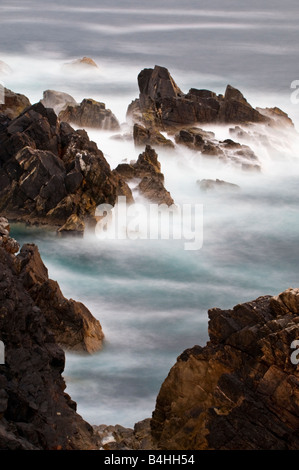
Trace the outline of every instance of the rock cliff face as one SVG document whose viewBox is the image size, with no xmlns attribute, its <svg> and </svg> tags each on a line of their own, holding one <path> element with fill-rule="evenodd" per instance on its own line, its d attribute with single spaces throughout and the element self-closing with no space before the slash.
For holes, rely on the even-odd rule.
<svg viewBox="0 0 299 470">
<path fill-rule="evenodd" d="M 65 359 L 63 351 L 57 344 L 54 336 L 49 330 L 47 320 L 42 309 L 36 305 L 24 285 L 24 279 L 20 270 L 20 260 L 12 253 L 17 251 L 17 243 L 9 238 L 7 221 L 2 217 L 0 227 L 0 303 L 1 307 L 0 324 L 0 339 L 5 345 L 5 365 L 0 365 L 0 449 L 11 450 L 28 450 L 32 449 L 53 450 L 81 450 L 97 448 L 96 438 L 92 428 L 76 412 L 76 405 L 65 392 L 65 384 L 61 374 L 64 369 Z M 16 247 L 11 251 L 10 246 Z"/>
<path fill-rule="evenodd" d="M 118 195 L 125 195 L 128 201 L 132 201 L 132 193 L 126 184 L 117 174 L 113 173 L 103 155 L 94 142 L 90 141 L 85 131 L 81 130 L 75 132 L 67 123 L 59 121 L 53 110 L 39 103 L 32 106 L 14 120 L 5 122 L 0 129 L 0 209 L 3 215 L 30 223 L 42 223 L 59 227 L 60 231 L 77 232 L 83 232 L 86 222 L 93 220 L 97 205 L 104 203 L 114 205 Z"/>
<path fill-rule="evenodd" d="M 299 289 L 289 289 L 276 297 L 265 296 L 244 304 L 238 305 L 232 310 L 213 309 L 209 311 L 209 330 L 210 340 L 205 347 L 196 346 L 185 351 L 178 359 L 162 386 L 157 401 L 151 424 L 152 435 L 155 445 L 161 449 L 179 449 L 183 450 L 212 449 L 247 450 L 254 449 L 299 449 L 299 368 L 290 361 L 292 341 L 299 339 Z"/>
</svg>

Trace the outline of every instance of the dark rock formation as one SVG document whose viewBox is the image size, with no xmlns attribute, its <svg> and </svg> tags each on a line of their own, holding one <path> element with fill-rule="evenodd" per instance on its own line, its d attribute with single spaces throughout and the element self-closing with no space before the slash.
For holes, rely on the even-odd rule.
<svg viewBox="0 0 299 470">
<path fill-rule="evenodd" d="M 111 111 L 112 110 L 106 109 L 105 103 L 98 102 L 92 99 L 84 99 L 80 104 L 76 105 L 69 105 L 59 113 L 59 119 L 77 126 L 82 128 L 87 127 L 100 129 L 105 130 L 119 130 L 120 127 L 117 119 Z"/>
<path fill-rule="evenodd" d="M 137 187 L 141 194 L 153 202 L 159 204 L 166 204 L 169 206 L 175 203 L 174 202 L 169 192 L 164 188 L 164 176 L 161 172 L 161 166 L 158 160 L 158 156 L 154 149 L 147 144 L 145 150 L 142 154 L 140 154 L 136 163 L 129 164 L 125 163 L 119 164 L 114 171 L 122 177 L 125 181 L 129 181 L 135 179 L 141 180 Z"/>
<path fill-rule="evenodd" d="M 244 304 L 238 305 L 232 310 L 221 310 L 216 308 L 209 311 L 209 330 L 210 340 L 205 347 L 196 346 L 185 351 L 178 359 L 162 386 L 157 401 L 151 424 L 154 443 L 159 449 L 195 450 L 200 449 L 243 450 L 260 449 L 269 450 L 299 449 L 299 416 L 298 407 L 299 385 L 299 369 L 290 361 L 292 341 L 299 339 L 299 289 L 289 289 L 276 297 L 265 296 Z"/>
<path fill-rule="evenodd" d="M 0 324 L 0 339 L 5 345 L 5 365 L 0 365 L 0 450 L 85 450 L 98 448 L 96 437 L 91 426 L 84 421 L 76 412 L 76 404 L 65 392 L 65 383 L 61 375 L 64 369 L 65 359 L 63 351 L 57 344 L 53 334 L 49 332 L 46 319 L 42 309 L 36 306 L 24 285 L 24 281 L 19 271 L 20 260 L 7 249 L 7 245 L 3 238 L 0 241 L 0 303 L 1 307 Z M 7 230 L 8 222 L 2 219 L 0 225 L 1 232 Z"/>
<path fill-rule="evenodd" d="M 135 122 L 143 124 L 148 128 L 167 130 L 184 126 L 190 126 L 196 123 L 266 123 L 271 122 L 269 118 L 255 109 L 249 104 L 240 91 L 229 85 L 227 87 L 224 95 L 217 95 L 211 91 L 205 90 L 190 89 L 188 93 L 184 94 L 176 84 L 167 69 L 156 65 L 154 69 L 143 69 L 138 76 L 138 82 L 140 93 L 138 101 L 133 101 L 129 107 L 127 116 Z"/>
<path fill-rule="evenodd" d="M 202 155 L 206 157 L 218 158 L 221 160 L 231 162 L 242 167 L 242 169 L 247 169 L 260 170 L 260 163 L 258 158 L 249 146 L 240 144 L 230 139 L 223 141 L 219 141 L 215 138 L 215 134 L 212 132 L 208 132 L 196 127 L 182 129 L 174 135 L 176 143 L 186 146 L 191 149 L 201 152 Z M 236 128 L 240 129 L 238 125 Z"/>
<path fill-rule="evenodd" d="M 57 343 L 65 349 L 69 349 L 75 351 L 84 351 L 92 353 L 101 349 L 104 336 L 99 321 L 95 319 L 87 308 L 81 303 L 71 299 L 67 300 L 62 294 L 57 282 L 49 279 L 47 269 L 43 263 L 36 245 L 26 244 L 22 248 L 16 260 L 19 273 L 19 277 L 23 285 L 30 295 L 35 305 L 39 307 L 46 319 L 48 328 L 54 335 Z"/>
<path fill-rule="evenodd" d="M 204 179 L 202 180 L 198 180 L 197 183 L 202 191 L 216 191 L 234 191 L 240 189 L 238 185 L 221 180 L 217 179 L 216 180 L 208 179 Z"/>
<path fill-rule="evenodd" d="M 44 105 L 45 108 L 52 108 L 58 116 L 63 109 L 65 109 L 68 105 L 73 106 L 77 106 L 78 104 L 72 96 L 66 93 L 53 90 L 47 90 L 43 92 L 43 98 L 40 102 Z"/>
<path fill-rule="evenodd" d="M 135 145 L 143 147 L 147 145 L 152 145 L 150 146 L 169 148 L 174 149 L 174 143 L 169 139 L 163 136 L 160 132 L 148 129 L 138 124 L 134 124 L 133 131 L 133 136 Z"/>
<path fill-rule="evenodd" d="M 42 223 L 58 227 L 63 231 L 83 231 L 86 223 L 94 218 L 96 208 L 99 204 L 106 203 L 114 205 L 118 195 L 126 195 L 128 202 L 132 201 L 132 193 L 126 184 L 116 173 L 112 173 L 109 165 L 103 155 L 94 142 L 90 141 L 86 132 L 82 130 L 74 131 L 67 123 L 59 122 L 54 111 L 38 103 L 29 108 L 17 118 L 7 123 L 0 128 L 0 211 L 11 219 L 24 221 L 30 223 Z"/>
<path fill-rule="evenodd" d="M 4 115 L 10 119 L 13 119 L 20 115 L 27 107 L 31 106 L 29 99 L 24 95 L 18 93 L 14 93 L 14 92 L 4 87 L 4 104 L 0 104 L 0 114 Z"/>
</svg>

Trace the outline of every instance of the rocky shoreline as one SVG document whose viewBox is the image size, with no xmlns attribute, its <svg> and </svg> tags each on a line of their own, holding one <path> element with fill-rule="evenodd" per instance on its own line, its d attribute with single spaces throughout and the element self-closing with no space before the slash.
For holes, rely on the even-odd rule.
<svg viewBox="0 0 299 470">
<path fill-rule="evenodd" d="M 82 303 L 64 297 L 56 281 L 50 279 L 36 245 L 27 244 L 22 247 L 10 237 L 9 221 L 49 226 L 62 235 L 80 235 L 97 224 L 96 209 L 101 204 L 116 205 L 118 196 L 125 196 L 128 204 L 134 203 L 134 191 L 149 201 L 170 206 L 176 202 L 165 186 L 157 149 L 162 149 L 171 155 L 178 146 L 190 150 L 202 158 L 218 160 L 237 167 L 243 171 L 262 171 L 261 161 L 250 146 L 251 142 L 264 137 L 264 131 L 297 133 L 290 118 L 278 108 L 253 108 L 239 90 L 229 85 L 222 96 L 211 91 L 191 88 L 186 94 L 179 88 L 166 68 L 157 66 L 142 70 L 138 76 L 139 97 L 128 106 L 127 118 L 131 125 L 130 137 L 141 151 L 137 160 L 120 164 L 112 170 L 103 153 L 89 138 L 84 126 L 119 131 L 120 125 L 115 115 L 102 103 L 89 98 L 78 104 L 71 95 L 47 89 L 41 102 L 33 104 L 24 96 L 5 89 L 5 104 L 0 106 L 0 338 L 5 345 L 5 364 L 0 366 L 0 449 L 37 449 L 58 450 L 117 449 L 202 450 L 299 449 L 299 372 L 298 365 L 291 362 L 291 344 L 299 338 L 299 289 L 289 289 L 275 297 L 265 296 L 237 306 L 230 310 L 213 309 L 209 311 L 209 341 L 205 347 L 197 345 L 183 352 L 162 384 L 152 416 L 135 425 L 134 429 L 106 425 L 90 426 L 76 412 L 76 405 L 65 392 L 65 383 L 62 375 L 65 363 L 64 350 L 92 353 L 101 349 L 104 336 L 100 323 Z M 200 191 L 240 191 L 237 185 L 218 179 L 197 180 Z M 220 140 L 204 126 L 211 124 L 232 126 L 229 130 L 232 139 Z M 83 66 L 98 68 L 87 57 Z M 82 67 L 82 63 L 72 63 L 70 67 Z"/>
<path fill-rule="evenodd" d="M 209 340 L 205 347 L 197 345 L 180 355 L 161 387 L 152 417 L 138 423 L 131 430 L 120 426 L 101 425 L 92 427 L 76 413 L 76 405 L 64 391 L 65 385 L 62 375 L 65 360 L 62 348 L 92 352 L 101 345 L 103 334 L 99 324 L 82 304 L 64 299 L 57 284 L 50 280 L 35 245 L 24 245 L 20 252 L 18 243 L 9 237 L 9 223 L 3 216 L 0 220 L 0 290 L 1 298 L 0 339 L 5 345 L 5 365 L 0 365 L 0 448 L 15 450 L 39 449 L 166 450 L 235 450 L 290 450 L 299 448 L 299 414 L 298 410 L 299 380 L 299 365 L 291 361 L 292 343 L 299 338 L 299 289 L 289 289 L 275 297 L 267 296 L 236 306 L 231 310 L 211 309 L 209 313 Z"/>
</svg>

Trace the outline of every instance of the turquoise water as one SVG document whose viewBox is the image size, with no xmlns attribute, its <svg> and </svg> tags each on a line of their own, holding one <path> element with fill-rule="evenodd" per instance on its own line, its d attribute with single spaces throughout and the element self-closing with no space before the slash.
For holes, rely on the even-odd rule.
<svg viewBox="0 0 299 470">
<path fill-rule="evenodd" d="M 203 204 L 203 248 L 197 251 L 186 251 L 182 240 L 107 241 L 88 236 L 83 239 L 62 239 L 44 230 L 13 225 L 12 233 L 21 243 L 34 242 L 38 245 L 51 278 L 58 281 L 65 296 L 83 302 L 101 322 L 106 338 L 103 350 L 91 357 L 67 353 L 65 376 L 68 392 L 77 403 L 79 413 L 92 424 L 121 424 L 127 427 L 151 415 L 159 389 L 170 368 L 184 349 L 197 344 L 204 345 L 208 337 L 208 309 L 214 307 L 228 308 L 261 295 L 278 293 L 291 286 L 299 287 L 298 264 L 299 219 L 298 215 L 299 147 L 298 138 L 288 133 L 283 135 L 268 130 L 269 147 L 257 142 L 252 146 L 262 163 L 262 174 L 247 174 L 229 165 L 202 159 L 187 149 L 171 154 L 159 152 L 166 186 L 177 204 Z M 222 94 L 228 82 L 240 89 L 253 106 L 278 106 L 288 113 L 299 128 L 299 106 L 290 101 L 290 83 L 298 78 L 298 27 L 299 9 L 297 0 L 252 2 L 242 5 L 235 0 L 205 2 L 169 0 L 165 2 L 126 1 L 90 0 L 83 4 L 77 0 L 67 1 L 3 0 L 0 7 L 0 59 L 8 63 L 13 72 L 2 79 L 8 88 L 26 94 L 32 102 L 39 101 L 45 88 L 68 92 L 78 100 L 89 97 L 105 102 L 121 121 L 125 121 L 127 105 L 138 96 L 137 75 L 141 69 L 159 64 L 168 67 L 178 85 L 186 92 L 190 87 L 207 88 Z M 131 142 L 113 141 L 109 133 L 88 130 L 90 137 L 96 142 L 113 168 L 123 160 L 137 158 L 138 153 Z M 235 193 L 202 194 L 195 182 L 203 178 L 219 178 L 240 185 L 241 189 Z M 60 67 L 66 62 L 84 55 L 92 57 L 100 66 L 95 74 L 68 74 Z M 216 135 L 222 139 L 229 137 L 227 128 L 215 128 Z"/>
<path fill-rule="evenodd" d="M 207 196 L 202 200 L 204 205 L 204 244 L 200 251 L 184 251 L 182 242 L 169 240 L 104 241 L 88 236 L 84 239 L 62 239 L 46 232 L 14 225 L 12 234 L 21 242 L 32 241 L 38 244 L 44 261 L 48 267 L 50 277 L 58 281 L 65 296 L 82 301 L 101 322 L 106 338 L 103 350 L 92 356 L 83 356 L 67 353 L 65 376 L 67 383 L 67 391 L 78 404 L 78 411 L 92 424 L 106 423 L 132 426 L 135 422 L 151 415 L 160 386 L 177 357 L 183 350 L 196 344 L 204 345 L 207 339 L 207 310 L 212 307 L 231 308 L 236 304 L 267 294 L 276 294 L 291 286 L 298 286 L 298 236 L 299 232 L 298 175 L 269 178 L 267 188 L 258 185 L 258 180 L 236 195 Z M 265 186 L 267 178 L 263 176 L 259 182 Z"/>
</svg>

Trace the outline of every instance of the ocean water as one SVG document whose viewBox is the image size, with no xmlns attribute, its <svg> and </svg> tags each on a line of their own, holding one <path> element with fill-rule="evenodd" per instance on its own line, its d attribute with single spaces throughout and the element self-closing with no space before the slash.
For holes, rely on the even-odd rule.
<svg viewBox="0 0 299 470">
<path fill-rule="evenodd" d="M 100 321 L 106 337 L 103 350 L 92 356 L 67 353 L 65 373 L 67 391 L 78 404 L 78 412 L 92 424 L 118 424 L 129 426 L 151 415 L 159 389 L 169 370 L 183 350 L 196 344 L 204 345 L 208 338 L 208 309 L 214 307 L 227 308 L 265 294 L 276 294 L 289 287 L 298 287 L 299 181 L 298 139 L 293 133 L 268 134 L 269 146 L 256 141 L 253 148 L 263 164 L 261 173 L 247 173 L 231 165 L 202 159 L 199 155 L 185 148 L 172 154 L 160 150 L 159 157 L 165 177 L 165 185 L 179 206 L 187 203 L 203 205 L 203 247 L 196 251 L 184 250 L 184 240 L 101 240 L 88 234 L 82 239 L 64 239 L 44 230 L 15 225 L 11 233 L 21 242 L 37 242 L 51 278 L 58 281 L 65 296 L 83 302 Z M 254 1 L 246 5 L 236 1 L 199 2 L 194 0 L 156 2 L 112 1 L 59 1 L 2 0 L 0 8 L 0 57 L 13 71 L 0 79 L 9 89 L 26 94 L 32 102 L 38 101 L 46 88 L 71 93 L 77 101 L 89 97 L 104 101 L 124 124 L 128 103 L 138 96 L 137 75 L 141 69 L 159 64 L 168 67 L 177 84 L 186 92 L 190 87 L 207 88 L 222 93 L 228 83 L 239 88 L 253 106 L 278 106 L 288 113 L 298 129 L 299 123 L 299 105 L 291 101 L 291 83 L 299 78 L 297 48 L 299 7 L 295 1 Z M 132 142 L 114 140 L 111 133 L 88 129 L 88 133 L 104 153 L 112 168 L 122 161 L 136 159 L 139 155 Z M 218 178 L 240 185 L 240 191 L 229 193 L 202 193 L 195 181 L 205 178 Z M 69 73 L 61 66 L 65 63 L 82 56 L 92 57 L 100 68 L 92 73 Z M 212 129 L 220 139 L 229 137 L 228 127 L 217 127 Z"/>
</svg>

